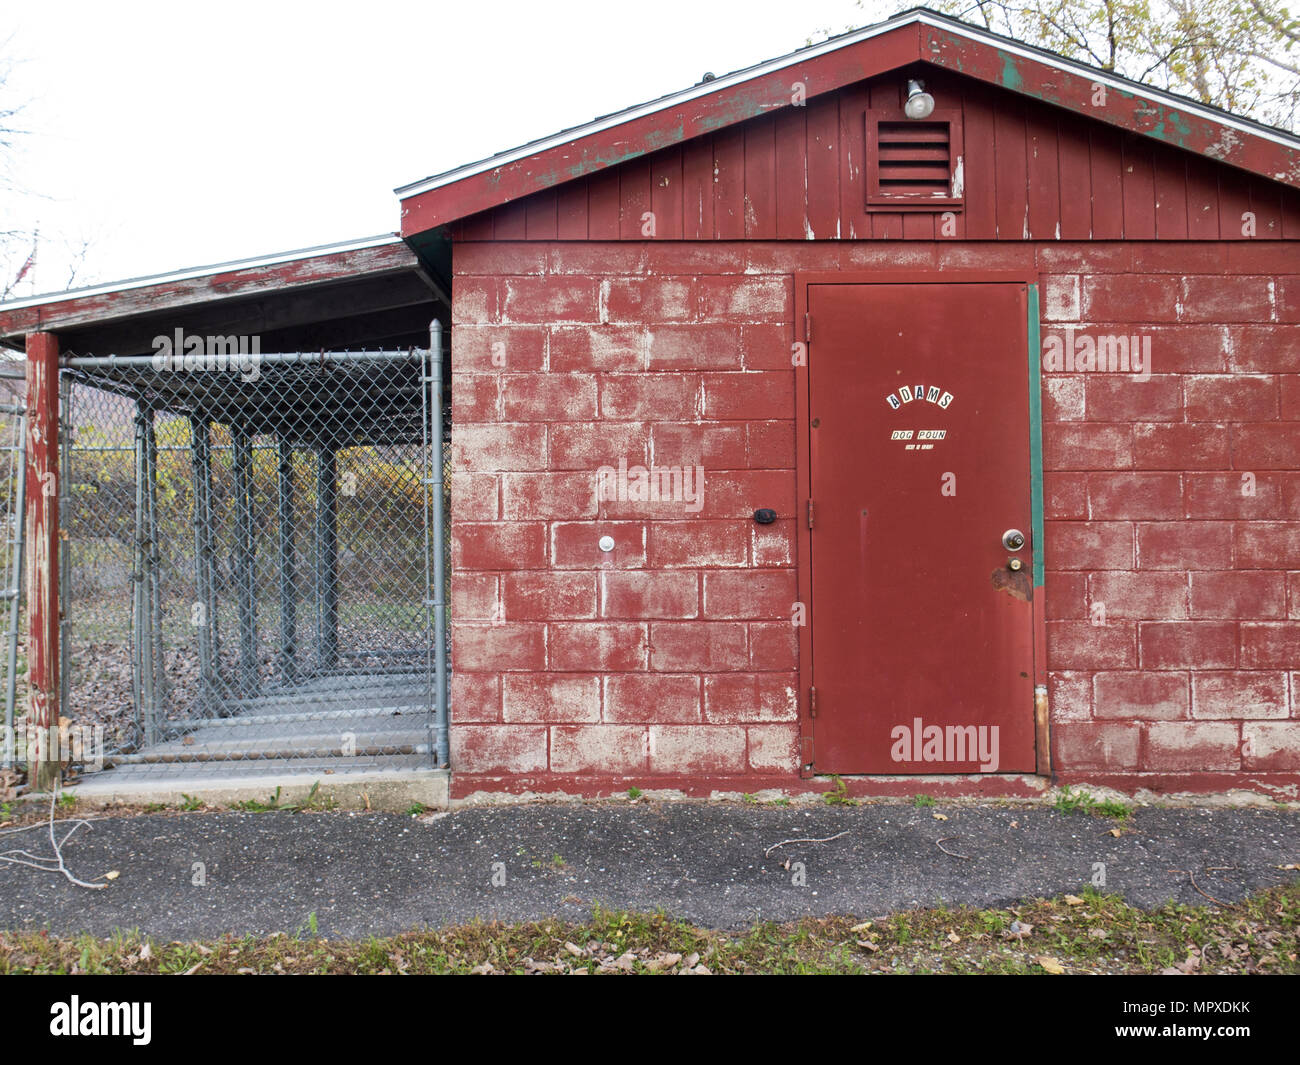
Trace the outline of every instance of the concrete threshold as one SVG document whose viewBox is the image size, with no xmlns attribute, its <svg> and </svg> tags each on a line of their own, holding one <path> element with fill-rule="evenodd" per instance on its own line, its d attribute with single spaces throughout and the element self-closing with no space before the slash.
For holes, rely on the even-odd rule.
<svg viewBox="0 0 1300 1065">
<path fill-rule="evenodd" d="M 109 773 L 103 779 L 87 778 L 82 782 L 65 786 L 63 792 L 76 798 L 78 805 L 93 808 L 160 804 L 175 807 L 195 798 L 213 807 L 248 801 L 268 802 L 278 789 L 280 805 L 300 804 L 310 798 L 322 808 L 405 812 L 417 803 L 428 809 L 445 809 L 449 807 L 450 771 L 437 769 L 365 770 L 305 773 L 287 770 L 255 776 L 230 774 L 223 776 L 210 772 L 191 777 L 112 779 Z"/>
</svg>

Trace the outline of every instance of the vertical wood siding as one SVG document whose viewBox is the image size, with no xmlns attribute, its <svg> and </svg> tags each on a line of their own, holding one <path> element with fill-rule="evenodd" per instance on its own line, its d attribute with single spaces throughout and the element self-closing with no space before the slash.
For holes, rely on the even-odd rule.
<svg viewBox="0 0 1300 1065">
<path fill-rule="evenodd" d="M 934 239 L 940 236 L 972 240 L 1247 240 L 1244 216 L 1254 214 L 1256 239 L 1300 239 L 1300 192 L 1207 159 L 960 77 L 927 70 L 927 86 L 939 107 L 961 110 L 964 130 L 965 201 L 951 234 L 938 233 L 938 213 L 865 211 L 864 112 L 874 109 L 901 109 L 902 72 L 860 83 L 801 107 L 785 109 L 459 221 L 452 229 L 455 240 L 641 240 L 647 213 L 653 213 L 656 240 Z"/>
</svg>

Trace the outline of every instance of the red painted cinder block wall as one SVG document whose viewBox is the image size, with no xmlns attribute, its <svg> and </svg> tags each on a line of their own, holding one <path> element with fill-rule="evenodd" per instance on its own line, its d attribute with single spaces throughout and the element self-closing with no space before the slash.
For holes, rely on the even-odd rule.
<svg viewBox="0 0 1300 1065">
<path fill-rule="evenodd" d="M 662 785 L 699 791 L 796 785 L 799 780 L 795 552 L 794 272 L 808 270 L 1018 270 L 1041 284 L 1044 332 L 1151 337 L 1150 380 L 1107 372 L 1045 373 L 1046 611 L 1054 767 L 1059 777 L 1167 789 L 1255 784 L 1282 789 L 1300 780 L 1300 472 L 1300 291 L 1294 244 L 1193 243 L 531 242 L 458 242 L 453 259 L 453 633 L 452 754 L 459 793 L 485 787 L 596 792 Z M 701 506 L 596 499 L 597 469 L 702 465 L 705 477 Z M 767 527 L 752 522 L 756 507 L 773 507 L 781 518 Z"/>
</svg>

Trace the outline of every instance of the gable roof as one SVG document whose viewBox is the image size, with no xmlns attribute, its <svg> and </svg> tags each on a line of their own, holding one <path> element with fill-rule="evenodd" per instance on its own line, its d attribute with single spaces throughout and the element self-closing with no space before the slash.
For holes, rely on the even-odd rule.
<svg viewBox="0 0 1300 1065">
<path fill-rule="evenodd" d="M 776 59 L 735 72 L 396 189 L 402 205 L 401 233 L 408 237 L 702 135 L 792 105 L 793 85 L 803 83 L 806 100 L 910 64 L 924 62 L 1218 161 L 1300 189 L 1300 136 L 1277 129 L 1022 43 L 923 8 L 914 8 L 876 25 L 843 34 Z M 1104 88 L 1105 105 L 1094 106 L 1098 88 Z"/>
</svg>

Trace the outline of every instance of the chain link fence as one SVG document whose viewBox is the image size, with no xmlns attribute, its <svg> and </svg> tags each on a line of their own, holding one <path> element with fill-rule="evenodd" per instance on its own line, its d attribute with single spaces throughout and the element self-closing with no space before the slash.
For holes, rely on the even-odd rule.
<svg viewBox="0 0 1300 1065">
<path fill-rule="evenodd" d="M 22 538 L 24 517 L 23 500 L 25 489 L 25 391 L 23 363 L 18 359 L 0 358 L 0 521 L 4 522 L 0 534 L 0 669 L 4 703 L 4 734 L 0 738 L 0 775 L 18 762 L 14 730 L 25 708 L 27 697 L 26 640 L 24 630 L 25 612 L 22 608 L 23 574 Z M 4 797 L 12 780 L 0 776 L 0 800 Z"/>
<path fill-rule="evenodd" d="M 428 351 L 246 356 L 228 361 L 74 358 L 61 375 L 64 435 L 62 483 L 63 712 L 80 725 L 104 725 L 109 758 L 119 775 L 336 771 L 360 768 L 419 768 L 434 765 L 435 617 L 435 577 L 446 570 L 433 553 L 446 547 L 434 529 L 433 492 L 446 492 L 446 440 L 434 440 L 442 396 Z"/>
</svg>

